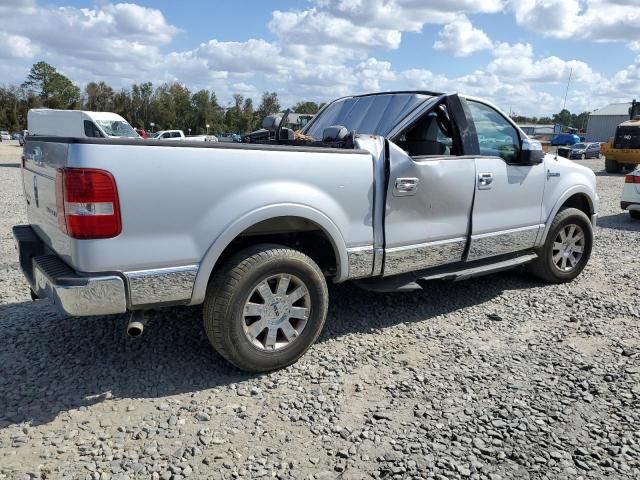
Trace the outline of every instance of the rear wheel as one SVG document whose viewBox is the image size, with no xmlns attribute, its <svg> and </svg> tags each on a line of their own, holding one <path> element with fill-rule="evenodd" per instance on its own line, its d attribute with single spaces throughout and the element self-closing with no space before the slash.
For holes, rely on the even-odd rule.
<svg viewBox="0 0 640 480">
<path fill-rule="evenodd" d="M 208 288 L 203 308 L 205 329 L 210 341 L 219 354 L 241 369 L 253 372 L 263 372 L 278 369 L 292 364 L 305 353 L 318 337 L 324 325 L 328 306 L 328 292 L 325 279 L 318 265 L 310 258 L 301 252 L 281 246 L 263 244 L 242 251 L 233 257 L 214 276 Z"/>
<path fill-rule="evenodd" d="M 562 283 L 571 281 L 579 275 L 586 265 L 590 257 L 593 240 L 592 226 L 588 217 L 580 210 L 573 208 L 568 208 L 558 212 L 551 225 L 545 243 L 539 253 L 539 258 L 530 265 L 531 272 L 539 278 L 549 283 Z"/>
<path fill-rule="evenodd" d="M 608 173 L 620 173 L 622 170 L 622 165 L 615 160 L 609 159 L 605 159 L 605 171 Z"/>
<path fill-rule="evenodd" d="M 630 213 L 631 218 L 638 220 L 640 220 L 640 211 L 638 210 L 629 210 L 629 215 Z"/>
</svg>

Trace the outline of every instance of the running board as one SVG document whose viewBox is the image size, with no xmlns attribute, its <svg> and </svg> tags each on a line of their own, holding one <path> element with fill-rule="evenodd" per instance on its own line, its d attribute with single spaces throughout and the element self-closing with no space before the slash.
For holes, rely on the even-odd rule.
<svg viewBox="0 0 640 480">
<path fill-rule="evenodd" d="M 494 273 L 510 269 L 530 262 L 538 258 L 537 253 L 532 253 L 524 255 L 495 263 L 468 268 L 456 271 L 442 272 L 422 277 L 416 280 L 418 283 L 431 280 L 452 280 L 455 282 L 471 278 Z"/>
<path fill-rule="evenodd" d="M 514 268 L 532 261 L 538 258 L 538 254 L 529 252 L 522 255 L 491 263 L 484 263 L 488 260 L 474 262 L 474 267 L 463 264 L 448 267 L 441 267 L 431 273 L 424 274 L 416 273 L 403 274 L 389 277 L 374 277 L 363 279 L 353 280 L 352 283 L 365 290 L 381 293 L 414 291 L 426 288 L 428 280 L 451 280 L 455 282 Z"/>
</svg>

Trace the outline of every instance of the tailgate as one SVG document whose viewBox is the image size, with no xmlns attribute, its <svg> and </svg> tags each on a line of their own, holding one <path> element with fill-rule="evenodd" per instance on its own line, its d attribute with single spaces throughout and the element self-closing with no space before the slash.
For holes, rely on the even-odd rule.
<svg viewBox="0 0 640 480">
<path fill-rule="evenodd" d="M 24 148 L 24 161 L 22 173 L 22 178 L 25 197 L 27 204 L 27 215 L 30 225 L 41 240 L 59 255 L 68 260 L 70 256 L 70 238 L 59 229 L 58 222 L 58 216 L 56 200 L 56 177 L 57 169 L 67 166 L 69 144 L 63 143 L 57 143 L 53 141 L 43 141 L 33 140 L 32 136 L 27 141 Z"/>
</svg>

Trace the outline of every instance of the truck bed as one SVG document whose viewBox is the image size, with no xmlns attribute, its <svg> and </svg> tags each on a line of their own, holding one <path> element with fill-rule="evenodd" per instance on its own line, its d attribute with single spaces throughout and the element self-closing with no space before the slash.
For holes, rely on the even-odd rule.
<svg viewBox="0 0 640 480">
<path fill-rule="evenodd" d="M 28 219 L 36 234 L 70 266 L 80 272 L 128 271 L 199 264 L 213 244 L 232 225 L 262 209 L 285 205 L 311 210 L 335 223 L 347 246 L 371 245 L 372 241 L 371 225 L 373 168 L 372 155 L 366 150 L 291 146 L 115 139 L 87 139 L 52 137 L 28 137 L 25 149 L 23 184 L 28 201 Z M 122 217 L 122 233 L 115 238 L 96 240 L 78 240 L 69 238 L 59 228 L 56 213 L 56 170 L 62 167 L 103 169 L 111 173 L 116 181 Z"/>
</svg>

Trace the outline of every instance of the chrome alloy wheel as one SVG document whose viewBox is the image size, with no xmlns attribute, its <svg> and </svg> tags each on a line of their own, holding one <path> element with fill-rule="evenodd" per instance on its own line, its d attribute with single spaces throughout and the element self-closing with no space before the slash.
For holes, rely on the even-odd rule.
<svg viewBox="0 0 640 480">
<path fill-rule="evenodd" d="M 583 255 L 585 244 L 585 236 L 581 227 L 575 224 L 566 224 L 559 232 L 553 244 L 552 256 L 554 266 L 559 270 L 563 272 L 569 272 L 577 267 Z"/>
<path fill-rule="evenodd" d="M 266 351 L 273 351 L 281 349 L 296 341 L 306 326 L 310 313 L 311 301 L 308 289 L 298 277 L 288 274 L 277 274 L 260 281 L 247 298 L 245 302 L 243 314 L 243 327 L 246 338 L 258 349 Z"/>
</svg>

